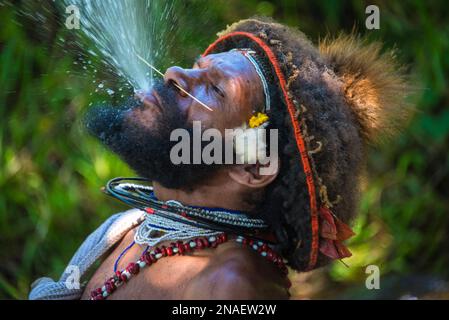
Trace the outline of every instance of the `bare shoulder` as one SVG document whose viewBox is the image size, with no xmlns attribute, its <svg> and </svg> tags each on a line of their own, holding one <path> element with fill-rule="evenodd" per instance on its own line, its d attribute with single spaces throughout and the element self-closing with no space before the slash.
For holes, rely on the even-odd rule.
<svg viewBox="0 0 449 320">
<path fill-rule="evenodd" d="M 286 279 L 275 266 L 247 248 L 243 248 L 236 245 L 223 246 L 221 250 L 217 250 L 210 265 L 201 273 L 191 281 L 185 293 L 185 299 L 236 299 L 240 300 L 271 299 L 289 299 L 289 294 L 286 285 Z"/>
</svg>

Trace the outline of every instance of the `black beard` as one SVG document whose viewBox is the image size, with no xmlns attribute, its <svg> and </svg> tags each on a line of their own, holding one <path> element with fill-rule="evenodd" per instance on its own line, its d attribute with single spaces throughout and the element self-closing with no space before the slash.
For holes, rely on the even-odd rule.
<svg viewBox="0 0 449 320">
<path fill-rule="evenodd" d="M 196 185 L 200 183 L 215 170 L 217 166 L 201 164 L 184 164 L 174 165 L 170 159 L 170 150 L 178 141 L 170 141 L 170 135 L 173 130 L 179 128 L 188 130 L 192 135 L 192 125 L 188 123 L 186 116 L 182 114 L 177 106 L 176 97 L 176 92 L 173 86 L 157 83 L 154 88 L 160 98 L 160 102 L 162 111 L 155 120 L 156 126 L 152 128 L 145 126 L 139 121 L 134 120 L 130 116 L 133 110 L 144 107 L 140 100 L 132 99 L 120 107 L 113 107 L 102 105 L 94 107 L 87 111 L 84 123 L 89 133 L 98 139 L 124 161 L 139 175 L 159 183 L 168 188 L 190 190 Z"/>
</svg>

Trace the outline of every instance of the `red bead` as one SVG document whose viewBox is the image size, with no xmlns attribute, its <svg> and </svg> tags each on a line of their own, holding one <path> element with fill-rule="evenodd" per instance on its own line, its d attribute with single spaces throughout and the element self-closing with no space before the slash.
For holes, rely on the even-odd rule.
<svg viewBox="0 0 449 320">
<path fill-rule="evenodd" d="M 202 241 L 204 249 L 205 248 L 211 247 L 210 246 L 210 242 L 205 238 L 201 238 L 200 240 Z"/>
<path fill-rule="evenodd" d="M 109 278 L 106 282 L 108 284 L 115 288 L 116 287 L 114 277 Z"/>
<path fill-rule="evenodd" d="M 162 254 L 165 258 L 167 255 L 167 248 L 164 246 L 162 246 L 161 251 Z"/>
<path fill-rule="evenodd" d="M 188 252 L 192 251 L 191 250 L 191 249 L 188 243 L 185 243 L 183 246 L 185 251 Z"/>
<path fill-rule="evenodd" d="M 202 242 L 201 239 L 197 238 L 195 240 L 197 248 L 199 249 L 203 249 L 203 247 L 204 247 Z"/>
<path fill-rule="evenodd" d="M 168 256 L 172 256 L 173 255 L 173 251 L 172 247 L 167 247 L 166 250 L 166 252 Z"/>
<path fill-rule="evenodd" d="M 219 244 L 223 243 L 223 239 L 221 234 L 217 236 L 216 238 L 217 240 L 215 241 Z"/>
<path fill-rule="evenodd" d="M 125 274 L 122 274 L 120 277 L 120 278 L 123 282 L 127 282 L 128 280 L 128 279 Z"/>
<path fill-rule="evenodd" d="M 152 260 L 149 253 L 147 253 L 143 256 L 143 260 L 148 266 L 152 264 Z"/>
<path fill-rule="evenodd" d="M 104 300 L 104 296 L 103 298 L 102 294 L 98 295 L 97 296 L 92 299 L 94 300 Z"/>
<path fill-rule="evenodd" d="M 139 265 L 135 263 L 130 263 L 126 269 L 128 272 L 134 275 L 138 273 L 139 271 Z"/>
<path fill-rule="evenodd" d="M 162 252 L 162 250 L 158 247 L 157 246 L 154 250 L 155 254 L 163 253 Z"/>
<path fill-rule="evenodd" d="M 121 271 L 119 270 L 117 270 L 115 274 L 118 278 L 119 277 L 121 276 Z"/>
<path fill-rule="evenodd" d="M 105 285 L 106 289 L 106 291 L 109 295 L 110 294 L 115 290 L 115 286 L 111 285 L 110 283 L 106 283 Z"/>
<path fill-rule="evenodd" d="M 248 243 L 248 241 L 245 237 L 242 241 L 242 245 L 245 245 L 245 247 Z"/>
<path fill-rule="evenodd" d="M 229 239 L 227 239 L 227 233 L 226 235 L 225 233 L 221 235 L 223 240 L 223 242 L 225 242 Z"/>
<path fill-rule="evenodd" d="M 179 254 L 183 255 L 181 254 L 183 254 L 185 250 L 183 244 L 181 243 L 177 243 L 177 246 Z"/>
<path fill-rule="evenodd" d="M 146 209 L 145 207 L 145 211 L 149 214 L 154 214 L 155 210 L 152 208 L 147 207 Z"/>
</svg>

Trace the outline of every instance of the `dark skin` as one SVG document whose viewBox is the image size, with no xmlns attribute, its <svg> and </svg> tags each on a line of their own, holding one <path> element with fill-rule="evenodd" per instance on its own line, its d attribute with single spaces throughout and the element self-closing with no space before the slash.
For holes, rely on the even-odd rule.
<svg viewBox="0 0 449 320">
<path fill-rule="evenodd" d="M 213 249 L 208 249 L 163 259 L 149 268 L 145 268 L 127 284 L 112 294 L 108 299 L 287 299 L 289 295 L 287 287 L 288 279 L 282 275 L 278 268 L 252 251 L 231 240 Z M 262 84 L 252 64 L 240 52 L 229 52 L 206 56 L 196 61 L 192 69 L 172 67 L 167 70 L 164 77 L 166 83 L 174 82 L 214 110 L 210 111 L 180 90 L 177 99 L 180 112 L 186 112 L 190 121 L 199 120 L 206 126 L 216 128 L 223 132 L 225 128 L 235 128 L 248 120 L 251 116 L 264 102 Z M 186 205 L 226 208 L 236 210 L 248 211 L 252 208 L 244 200 L 244 194 L 261 190 L 274 180 L 277 174 L 269 175 L 259 175 L 260 166 L 256 164 L 228 166 L 221 169 L 203 184 L 190 191 L 165 188 L 156 181 L 153 182 L 155 194 L 161 200 L 177 200 Z M 94 274 L 87 286 L 81 299 L 88 299 L 92 290 L 100 286 L 112 275 L 113 265 L 118 256 L 133 239 L 135 230 L 131 230 L 111 252 Z M 136 120 L 150 126 L 156 122 L 159 111 L 157 92 L 150 92 L 143 97 L 146 108 L 136 110 L 132 116 Z M 119 269 L 123 269 L 128 263 L 137 261 L 143 249 L 136 245 L 124 255 L 119 264 Z"/>
</svg>

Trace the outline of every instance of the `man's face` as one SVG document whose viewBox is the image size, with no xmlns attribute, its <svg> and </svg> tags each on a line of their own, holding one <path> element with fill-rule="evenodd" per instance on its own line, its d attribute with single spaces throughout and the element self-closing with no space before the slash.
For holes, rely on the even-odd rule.
<svg viewBox="0 0 449 320">
<path fill-rule="evenodd" d="M 164 78 L 165 84 L 170 86 L 176 84 L 205 104 L 214 111 L 210 111 L 177 88 L 176 98 L 177 112 L 181 113 L 190 124 L 194 121 L 201 121 L 204 127 L 212 127 L 220 130 L 237 127 L 248 120 L 256 108 L 263 105 L 263 92 L 261 82 L 252 64 L 240 52 L 225 52 L 227 53 L 212 54 L 198 59 L 190 70 L 174 66 L 167 69 Z M 144 123 L 148 125 L 157 120 L 161 112 L 160 101 L 157 88 L 148 93 L 144 98 L 144 103 L 148 108 L 136 110 L 135 121 Z"/>
<path fill-rule="evenodd" d="M 191 130 L 193 121 L 201 121 L 202 129 L 215 128 L 222 131 L 240 126 L 250 118 L 252 114 L 264 104 L 263 88 L 254 66 L 240 52 L 225 52 L 227 53 L 214 54 L 198 59 L 190 70 L 172 66 L 166 71 L 163 82 L 157 84 L 143 96 L 143 103 L 135 102 L 133 106 L 120 108 L 98 107 L 89 111 L 86 119 L 89 131 L 115 152 L 140 175 L 159 182 L 167 187 L 181 188 L 185 185 L 197 183 L 213 172 L 212 166 L 200 165 L 173 165 L 170 160 L 170 151 L 175 143 L 170 141 L 170 135 L 172 131 L 179 128 Z M 177 88 L 176 84 L 213 110 L 209 110 Z"/>
</svg>

